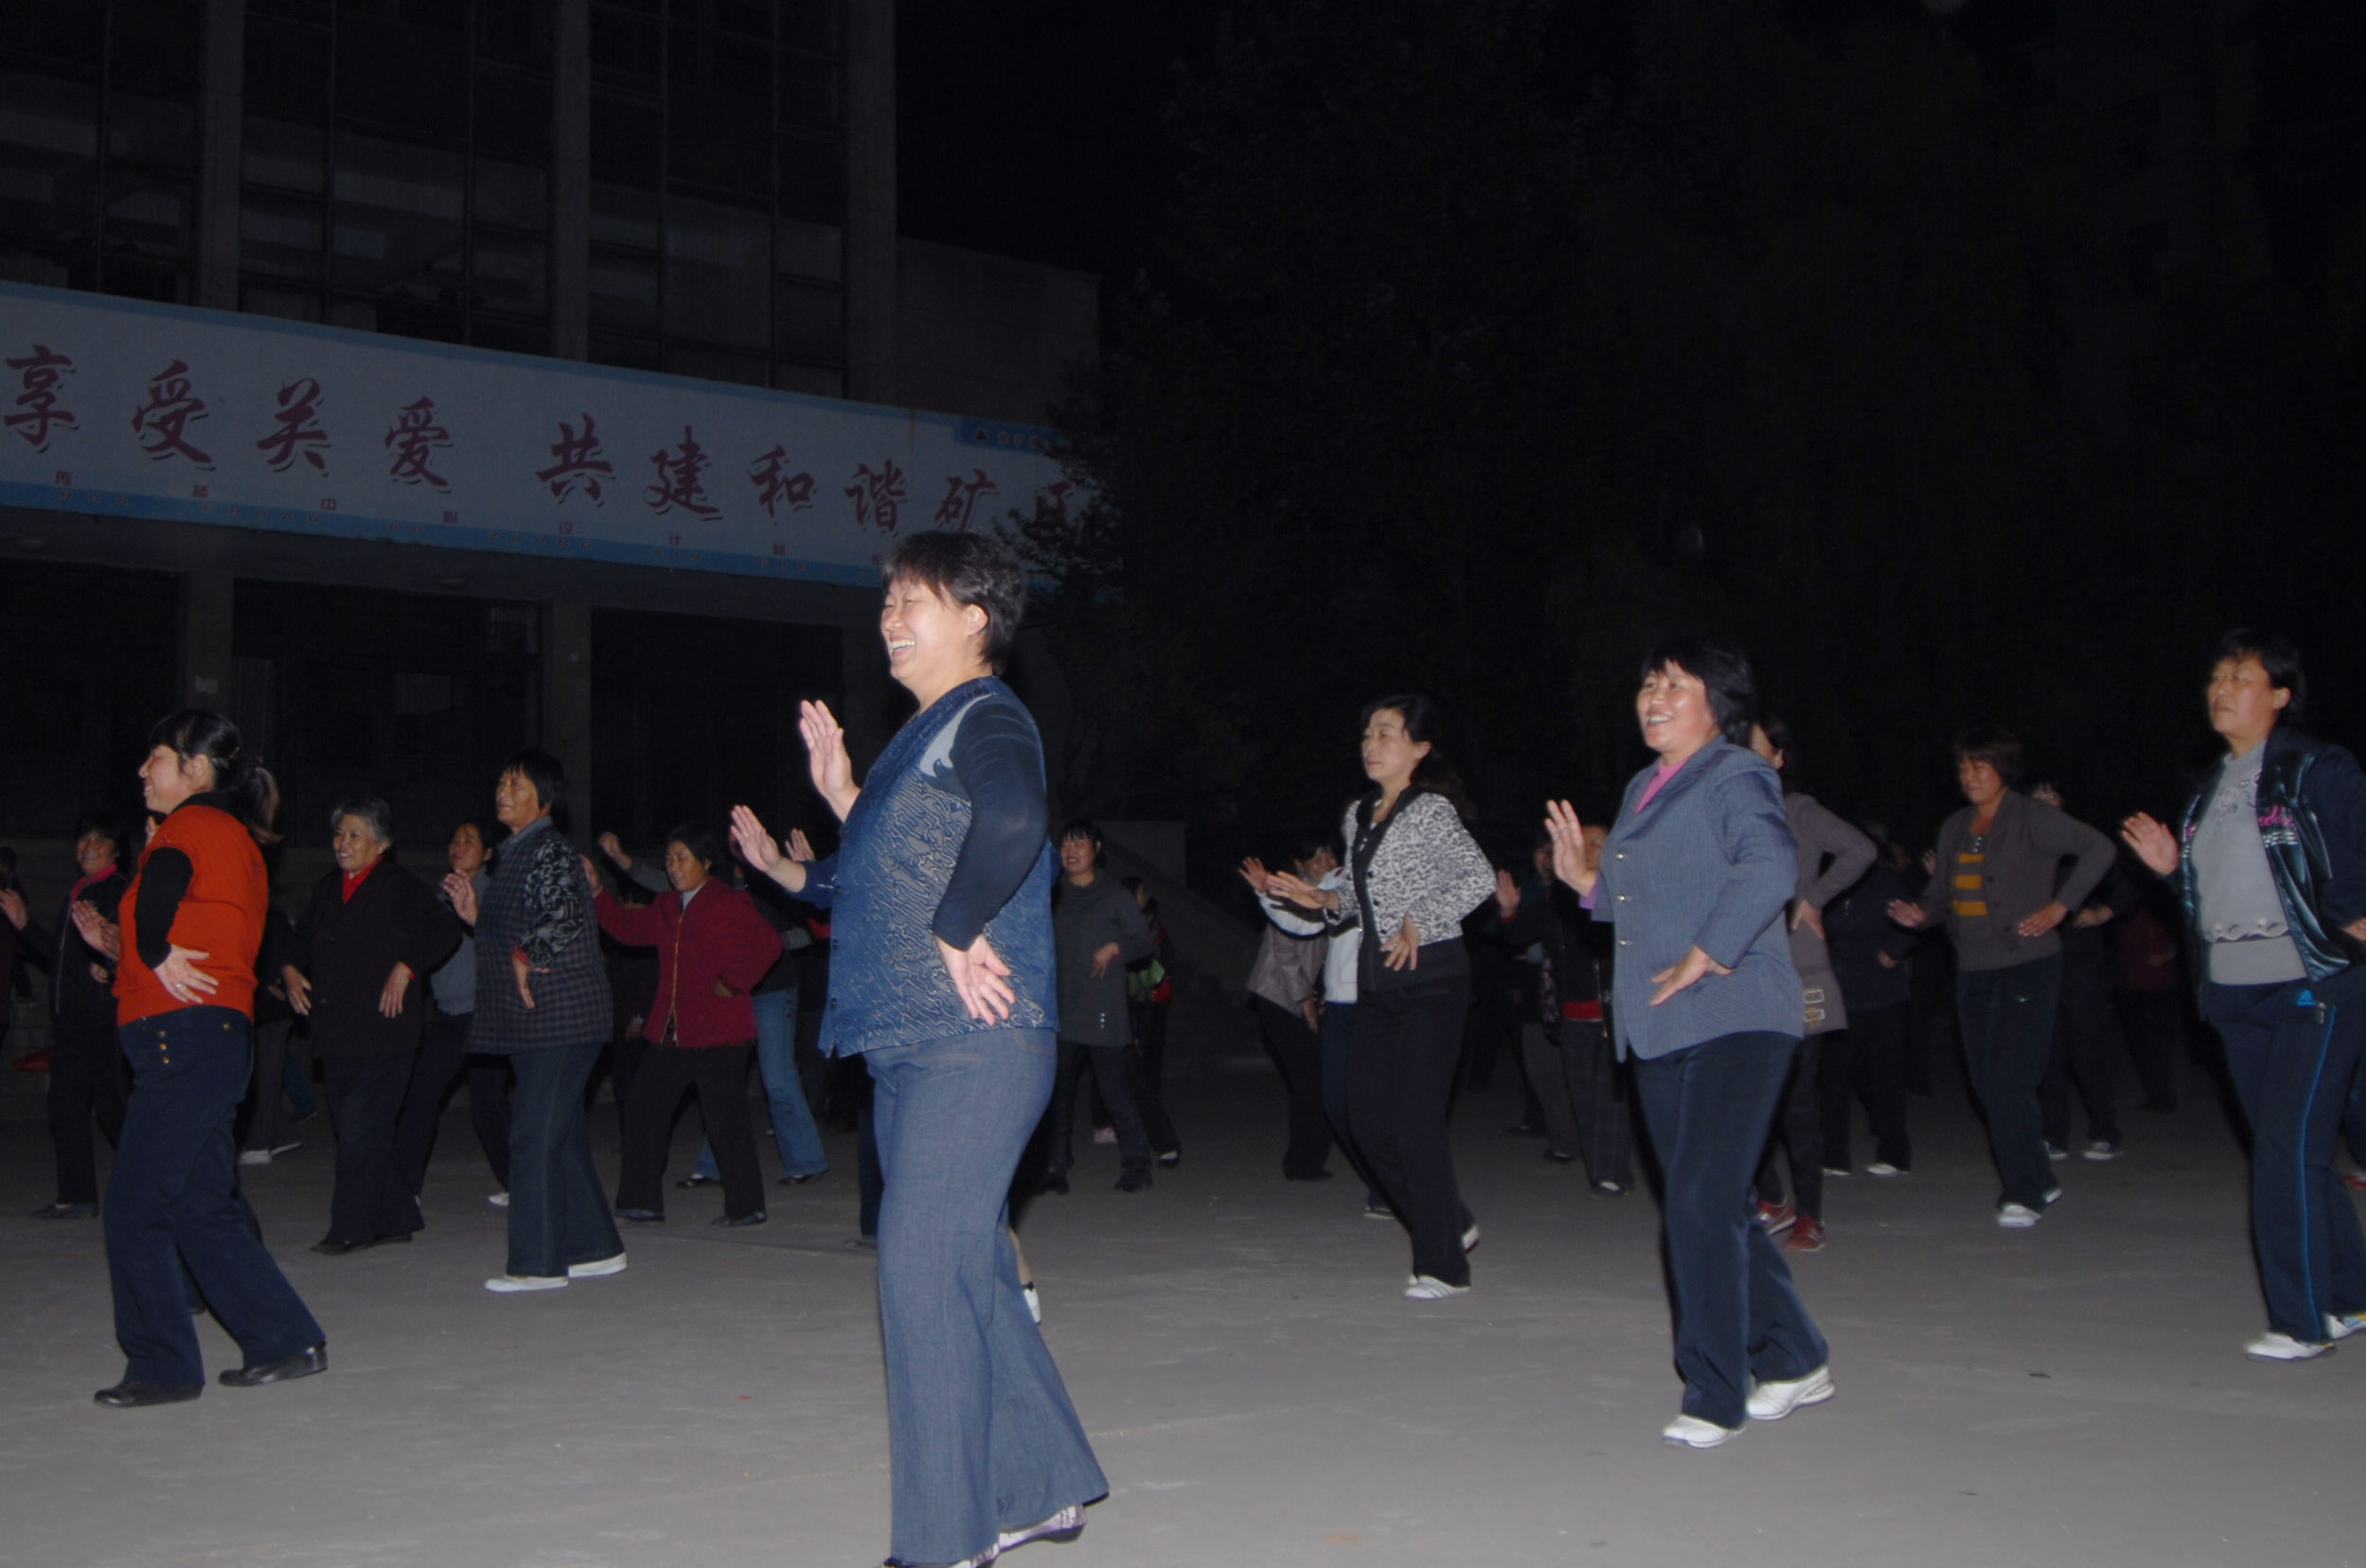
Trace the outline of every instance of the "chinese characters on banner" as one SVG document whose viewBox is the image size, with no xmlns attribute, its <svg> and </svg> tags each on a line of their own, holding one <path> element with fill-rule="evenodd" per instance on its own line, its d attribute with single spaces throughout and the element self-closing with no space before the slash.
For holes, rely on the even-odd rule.
<svg viewBox="0 0 2366 1568">
<path fill-rule="evenodd" d="M 1065 517 L 1078 499 L 1041 429 L 680 380 L 0 283 L 0 503 L 485 548 L 562 551 L 575 556 L 862 582 L 892 538 L 912 527 L 987 528 L 1015 508 Z"/>
</svg>

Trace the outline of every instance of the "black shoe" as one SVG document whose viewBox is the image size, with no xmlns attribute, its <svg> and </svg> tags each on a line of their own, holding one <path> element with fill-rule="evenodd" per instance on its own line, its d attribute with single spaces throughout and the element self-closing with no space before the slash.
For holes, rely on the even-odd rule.
<svg viewBox="0 0 2366 1568">
<path fill-rule="evenodd" d="M 322 1256 L 340 1256 L 366 1249 L 375 1243 L 367 1241 L 349 1241 L 326 1238 L 320 1242 L 313 1244 L 310 1250 Z"/>
<path fill-rule="evenodd" d="M 98 1391 L 93 1397 L 96 1403 L 108 1408 L 134 1408 L 181 1402 L 196 1399 L 203 1393 L 203 1384 L 169 1388 L 127 1379 L 117 1385 Z"/>
<path fill-rule="evenodd" d="M 1328 1168 L 1324 1168 L 1308 1173 L 1300 1174 L 1285 1171 L 1284 1176 L 1286 1181 L 1312 1183 L 1333 1180 L 1336 1173 Z"/>
<path fill-rule="evenodd" d="M 1558 1165 L 1567 1165 L 1576 1162 L 1576 1155 L 1547 1148 L 1542 1154 L 1544 1160 Z"/>
<path fill-rule="evenodd" d="M 1069 1194 L 1070 1185 L 1064 1172 L 1050 1172 L 1043 1177 L 1038 1188 L 1040 1194 Z"/>
<path fill-rule="evenodd" d="M 801 1175 L 785 1174 L 778 1179 L 777 1185 L 788 1186 L 801 1185 L 816 1180 L 827 1172 L 816 1172 Z"/>
<path fill-rule="evenodd" d="M 325 1344 L 316 1344 L 287 1357 L 262 1365 L 223 1370 L 217 1379 L 223 1386 L 251 1387 L 311 1376 L 326 1371 L 328 1367 Z"/>
<path fill-rule="evenodd" d="M 43 1220 L 56 1220 L 96 1217 L 99 1211 L 98 1203 L 56 1203 L 31 1211 L 30 1217 Z"/>
<path fill-rule="evenodd" d="M 1523 1120 L 1506 1129 L 1506 1134 L 1513 1136 L 1544 1136 L 1546 1132 L 1545 1128 Z"/>
<path fill-rule="evenodd" d="M 724 1228 L 738 1228 L 764 1224 L 768 1219 L 767 1211 L 759 1209 L 741 1216 L 721 1216 L 710 1221 L 712 1225 Z"/>
<path fill-rule="evenodd" d="M 414 1233 L 405 1231 L 385 1234 L 375 1238 L 370 1245 L 401 1244 L 412 1242 Z"/>
<path fill-rule="evenodd" d="M 694 1173 L 678 1181 L 673 1185 L 679 1189 L 688 1189 L 721 1185 L 720 1177 L 709 1177 Z"/>
<path fill-rule="evenodd" d="M 616 1218 L 638 1223 L 649 1223 L 662 1222 L 664 1218 L 662 1212 L 644 1208 L 618 1206 L 613 1211 Z"/>
<path fill-rule="evenodd" d="M 1135 1167 L 1124 1170 L 1115 1185 L 1115 1190 L 1122 1192 L 1132 1192 L 1141 1190 L 1152 1185 L 1152 1177 L 1148 1168 Z"/>
</svg>

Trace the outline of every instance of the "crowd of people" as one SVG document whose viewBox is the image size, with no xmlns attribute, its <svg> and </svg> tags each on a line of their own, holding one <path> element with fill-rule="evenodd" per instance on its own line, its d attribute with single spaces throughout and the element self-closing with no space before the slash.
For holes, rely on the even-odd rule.
<svg viewBox="0 0 2366 1568">
<path fill-rule="evenodd" d="M 735 806 L 725 829 L 685 821 L 649 857 L 605 833 L 586 856 L 554 824 L 568 787 L 559 759 L 529 747 L 498 771 L 490 820 L 456 824 L 434 881 L 400 864 L 392 810 L 371 795 L 340 800 L 325 822 L 335 863 L 292 913 L 269 894 L 277 787 L 227 719 L 188 709 L 159 722 L 140 767 L 146 832 L 96 812 L 76 827 L 77 879 L 48 924 L 0 885 L 6 948 L 50 970 L 51 1221 L 102 1215 L 124 1374 L 97 1401 L 130 1408 L 196 1399 L 205 1377 L 190 1309 L 211 1311 L 243 1353 L 221 1382 L 252 1387 L 325 1372 L 328 1336 L 262 1244 L 238 1174 L 294 1149 L 308 1085 L 288 1037 L 308 1037 L 336 1149 L 322 1255 L 405 1243 L 424 1225 L 423 1182 L 444 1105 L 463 1083 L 509 1238 L 495 1293 L 551 1292 L 626 1269 L 625 1227 L 664 1223 L 672 1127 L 694 1096 L 707 1141 L 677 1189 L 720 1185 L 723 1227 L 768 1219 L 747 1078 L 757 1075 L 787 1185 L 828 1168 L 797 1053 L 801 961 L 827 955 L 827 994 L 812 999 L 819 1060 L 861 1062 L 869 1094 L 856 1097 L 863 1233 L 876 1242 L 894 1474 L 891 1563 L 977 1566 L 1027 1541 L 1074 1535 L 1107 1485 L 1042 1338 L 1010 1200 L 1070 1190 L 1079 1090 L 1130 1194 L 1183 1159 L 1162 1084 L 1171 953 L 1147 887 L 1109 874 L 1100 829 L 1081 818 L 1052 832 L 1041 745 L 1029 712 L 1001 678 L 1024 593 L 1008 547 L 986 536 L 929 532 L 899 541 L 883 564 L 882 643 L 917 710 L 858 782 L 837 718 L 814 702 L 798 715 L 815 788 L 839 823 L 830 855 Z M 1639 1129 L 1661 1202 L 1682 1402 L 1664 1440 L 1702 1449 L 1834 1397 L 1831 1358 L 1788 1262 L 1827 1244 L 1826 1185 L 1854 1174 L 1853 1105 L 1864 1104 L 1877 1180 L 1910 1173 L 1909 1094 L 1926 1083 L 1931 1022 L 1951 1018 L 1997 1174 L 1996 1225 L 2025 1231 L 2063 1197 L 2057 1165 L 2122 1154 L 2114 1079 L 2123 1039 L 2152 1110 L 2174 1105 L 2182 1043 L 2179 968 L 2187 963 L 2253 1143 L 2252 1223 L 2268 1328 L 2245 1347 L 2256 1360 L 2306 1361 L 2366 1325 L 2366 1243 L 2333 1161 L 2338 1135 L 2364 1131 L 2366 786 L 2351 755 L 2300 731 L 2305 678 L 2288 642 L 2243 631 L 2216 650 L 2207 712 L 2226 753 L 2174 828 L 2139 813 L 2109 835 L 2069 815 L 2001 729 L 1967 730 L 1953 746 L 1963 798 L 1918 867 L 1876 823 L 1852 824 L 1796 788 L 1798 752 L 1734 647 L 1672 638 L 1641 661 L 1636 722 L 1654 757 L 1600 821 L 1552 799 L 1531 843 L 1487 852 L 1422 695 L 1377 697 L 1361 715 L 1363 790 L 1282 868 L 1240 867 L 1268 921 L 1248 987 L 1290 1102 L 1282 1177 L 1323 1182 L 1335 1146 L 1362 1185 L 1362 1213 L 1404 1232 L 1408 1299 L 1434 1304 L 1468 1293 L 1480 1228 L 1458 1181 L 1449 1121 L 1465 1071 L 1509 1043 L 1526 1106 L 1520 1126 L 1604 1201 L 1635 1189 Z M 593 1158 L 585 1108 L 603 1061 L 621 1107 L 623 1169 L 612 1198 Z M 605 951 L 653 951 L 653 984 L 620 996 Z M 116 1149 L 101 1203 L 93 1125 Z"/>
</svg>

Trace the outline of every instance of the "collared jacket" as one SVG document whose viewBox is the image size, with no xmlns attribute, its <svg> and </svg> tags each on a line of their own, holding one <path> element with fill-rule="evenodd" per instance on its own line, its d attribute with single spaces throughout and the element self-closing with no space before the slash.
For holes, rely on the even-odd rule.
<svg viewBox="0 0 2366 1568">
<path fill-rule="evenodd" d="M 1798 878 L 1797 856 L 1775 770 L 1755 753 L 1718 739 L 1693 755 L 1639 811 L 1636 804 L 1657 770 L 1649 767 L 1631 779 L 1603 849 L 1599 879 L 1592 895 L 1594 918 L 1617 924 L 1612 1015 L 1619 1053 L 1650 1060 L 1732 1034 L 1766 1032 L 1800 1037 L 1804 1024 L 1801 985 L 1783 925 Z M 1709 974 L 1653 1007 L 1654 976 L 1679 963 L 1695 945 L 1732 972 Z"/>
<path fill-rule="evenodd" d="M 600 928 L 618 943 L 656 948 L 659 969 L 655 999 L 646 1017 L 642 1035 L 651 1043 L 666 1043 L 669 1025 L 675 1044 L 686 1048 L 721 1046 L 753 1041 L 756 1032 L 749 996 L 782 953 L 781 939 L 746 892 L 711 879 L 698 889 L 685 910 L 682 893 L 669 888 L 649 904 L 629 907 L 598 889 L 595 900 Z"/>
<path fill-rule="evenodd" d="M 839 850 L 810 864 L 800 899 L 830 912 L 829 977 L 819 1045 L 825 1055 L 844 1056 L 982 1031 L 1058 1029 L 1050 890 L 1055 858 L 1047 836 L 1048 804 L 1040 737 L 1027 708 L 999 678 L 982 677 L 948 691 L 904 724 L 871 767 L 843 828 Z M 946 971 L 937 942 L 966 949 L 982 934 L 1004 963 L 1016 999 L 1006 1021 L 972 1020 Z"/>
<path fill-rule="evenodd" d="M 591 890 L 578 852 L 544 815 L 502 843 L 489 886 L 481 897 L 477 927 L 475 1012 L 468 1047 L 472 1053 L 504 1054 L 604 1042 L 612 1035 L 612 998 L 596 937 Z M 534 1007 L 525 1007 L 515 984 L 512 953 L 526 955 Z"/>
<path fill-rule="evenodd" d="M 1348 848 L 1349 896 L 1324 918 L 1331 928 L 1360 923 L 1367 937 L 1359 947 L 1359 995 L 1413 986 L 1442 975 L 1460 976 L 1468 973 L 1462 921 L 1495 892 L 1495 872 L 1448 797 L 1416 786 L 1402 793 L 1386 819 L 1372 824 L 1379 794 L 1369 793 L 1349 805 L 1343 819 L 1343 838 Z M 1411 919 L 1424 953 L 1412 969 L 1392 969 L 1385 964 L 1385 944 Z M 1361 844 L 1370 857 L 1359 864 L 1358 845 Z"/>
<path fill-rule="evenodd" d="M 2352 967 L 2354 946 L 2339 929 L 2366 914 L 2366 782 L 2354 757 L 2343 748 L 2281 726 L 2270 732 L 2257 787 L 2256 812 L 2262 842 L 2286 920 L 2309 979 L 2319 982 Z M 2179 886 L 2189 927 L 2198 941 L 2198 892 L 2191 850 L 2198 826 L 2227 764 L 2221 760 L 2188 805 L 2181 827 Z M 2206 965 L 2196 965 L 2197 976 L 2206 975 Z"/>
<path fill-rule="evenodd" d="M 394 862 L 390 849 L 374 864 L 347 899 L 343 887 L 345 873 L 334 866 L 315 884 L 286 957 L 312 985 L 310 1033 L 315 1057 L 329 1060 L 417 1050 L 431 1010 L 425 977 L 452 953 L 465 930 L 457 918 L 417 876 Z M 384 1017 L 379 1006 L 383 988 L 398 962 L 412 971 L 398 1016 Z"/>
</svg>

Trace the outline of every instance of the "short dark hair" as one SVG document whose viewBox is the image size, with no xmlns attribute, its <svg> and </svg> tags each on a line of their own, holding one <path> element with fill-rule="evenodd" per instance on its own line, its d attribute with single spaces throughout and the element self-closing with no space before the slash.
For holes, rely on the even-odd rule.
<svg viewBox="0 0 2366 1568">
<path fill-rule="evenodd" d="M 1959 765 L 1964 762 L 1982 762 L 1993 767 L 2008 789 L 2019 789 L 2025 775 L 2026 767 L 2022 743 L 2015 734 L 1999 726 L 1984 725 L 1967 729 L 1956 737 L 1951 745 L 1951 751 Z"/>
<path fill-rule="evenodd" d="M 270 829 L 281 800 L 276 779 L 256 756 L 244 749 L 239 729 L 230 719 L 209 710 L 183 709 L 167 716 L 152 726 L 149 739 L 150 750 L 163 745 L 183 758 L 204 757 L 213 764 L 216 791 L 230 797 L 251 832 L 261 843 L 276 842 L 277 835 Z"/>
<path fill-rule="evenodd" d="M 1359 730 L 1368 727 L 1376 713 L 1390 709 L 1399 714 L 1407 739 L 1432 748 L 1414 768 L 1411 782 L 1444 798 L 1468 821 L 1473 813 L 1461 779 L 1440 739 L 1446 718 L 1437 704 L 1422 693 L 1399 692 L 1375 698 L 1365 704 L 1359 718 Z"/>
<path fill-rule="evenodd" d="M 546 811 L 554 811 L 563 802 L 567 783 L 564 766 L 556 756 L 537 747 L 527 747 L 513 753 L 501 765 L 497 776 L 516 772 L 535 788 L 541 806 Z"/>
<path fill-rule="evenodd" d="M 1094 846 L 1097 859 L 1105 841 L 1097 823 L 1087 817 L 1071 818 L 1060 828 L 1055 839 L 1055 844 L 1063 844 L 1076 839 L 1087 841 Z"/>
<path fill-rule="evenodd" d="M 1702 681 L 1713 714 L 1726 741 L 1747 748 L 1755 716 L 1757 694 L 1754 673 L 1743 651 L 1728 641 L 1687 634 L 1664 639 L 1646 651 L 1639 669 L 1638 681 L 1674 667 Z"/>
<path fill-rule="evenodd" d="M 881 587 L 901 581 L 917 582 L 960 607 L 980 607 L 988 617 L 982 643 L 983 660 L 998 674 L 1005 668 L 1023 613 L 1026 590 L 1023 572 L 1015 552 L 996 534 L 929 530 L 899 538 L 881 561 Z"/>
<path fill-rule="evenodd" d="M 72 838 L 77 845 L 84 837 L 94 833 L 106 838 L 113 844 L 117 861 L 127 860 L 133 851 L 126 824 L 119 814 L 111 810 L 101 808 L 83 812 L 74 824 Z"/>
<path fill-rule="evenodd" d="M 329 814 L 329 825 L 333 833 L 341 825 L 344 818 L 349 815 L 361 818 L 375 838 L 382 844 L 391 845 L 394 841 L 391 808 L 383 798 L 373 795 L 348 796 L 338 801 Z"/>
<path fill-rule="evenodd" d="M 2223 661 L 2254 658 L 2261 664 L 2272 688 L 2288 691 L 2288 701 L 2278 716 L 2278 723 L 2301 724 L 2304 719 L 2306 694 L 2304 670 L 2300 650 L 2289 638 L 2270 631 L 2243 627 L 2231 630 L 2218 639 L 2212 653 L 2212 667 Z"/>
<path fill-rule="evenodd" d="M 732 866 L 721 833 L 703 821 L 690 820 L 677 824 L 666 835 L 666 845 L 681 844 L 693 858 L 705 864 L 711 875 L 720 876 L 727 882 L 731 880 Z"/>
</svg>

